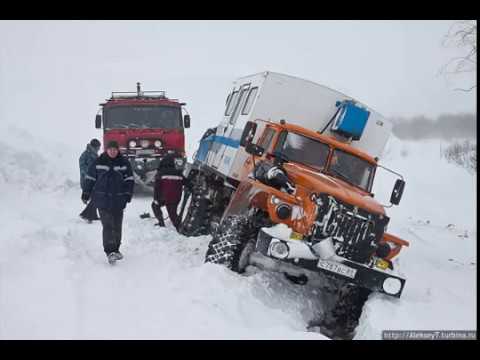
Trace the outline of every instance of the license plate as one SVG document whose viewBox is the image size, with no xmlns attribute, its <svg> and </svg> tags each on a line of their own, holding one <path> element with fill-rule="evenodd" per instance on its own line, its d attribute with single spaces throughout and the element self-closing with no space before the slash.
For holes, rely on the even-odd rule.
<svg viewBox="0 0 480 360">
<path fill-rule="evenodd" d="M 139 155 L 150 155 L 154 153 L 154 150 L 148 149 L 144 150 L 137 150 L 136 154 Z"/>
<path fill-rule="evenodd" d="M 317 264 L 318 267 L 332 272 L 346 276 L 353 279 L 355 277 L 357 270 L 355 269 L 339 263 L 326 261 L 324 260 L 319 260 Z"/>
</svg>

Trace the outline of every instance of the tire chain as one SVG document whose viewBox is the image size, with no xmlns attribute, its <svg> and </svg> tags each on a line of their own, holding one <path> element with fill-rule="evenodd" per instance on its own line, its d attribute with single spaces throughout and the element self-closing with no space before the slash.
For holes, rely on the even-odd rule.
<svg viewBox="0 0 480 360">
<path fill-rule="evenodd" d="M 192 202 L 189 208 L 187 209 L 186 222 L 182 227 L 189 231 L 195 226 L 194 222 L 198 215 L 208 218 L 212 205 L 209 203 L 203 214 L 199 214 L 198 208 L 201 206 L 201 201 L 204 200 L 209 201 L 202 195 L 205 191 L 201 185 L 197 184 L 193 186 L 192 193 Z M 202 223 L 197 225 L 197 229 L 189 234 L 191 236 L 205 235 L 208 234 L 208 224 L 202 221 Z"/>
<path fill-rule="evenodd" d="M 217 229 L 217 231 L 213 235 L 214 239 L 218 239 L 218 241 L 213 240 L 211 245 L 209 247 L 209 252 L 212 251 L 215 253 L 206 255 L 206 262 L 210 262 L 219 264 L 223 264 L 230 268 L 231 267 L 235 251 L 240 244 L 240 240 L 237 240 L 239 234 L 242 234 L 243 228 L 246 224 L 244 219 L 233 218 L 227 218 Z M 226 233 L 222 232 L 226 230 Z"/>
</svg>

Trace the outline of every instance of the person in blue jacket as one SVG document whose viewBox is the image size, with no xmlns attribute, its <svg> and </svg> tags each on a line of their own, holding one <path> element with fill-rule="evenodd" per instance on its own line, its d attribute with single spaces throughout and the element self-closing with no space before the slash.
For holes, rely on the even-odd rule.
<svg viewBox="0 0 480 360">
<path fill-rule="evenodd" d="M 101 154 L 89 168 L 85 177 L 85 187 L 81 197 L 83 202 L 92 201 L 99 210 L 100 218 L 103 228 L 103 246 L 109 262 L 111 265 L 117 260 L 121 260 L 123 257 L 119 250 L 121 243 L 123 215 L 126 204 L 130 202 L 133 196 L 134 180 L 132 169 L 128 160 L 120 153 L 117 141 L 111 141 L 107 144 L 105 152 Z"/>
<path fill-rule="evenodd" d="M 100 141 L 96 139 L 92 139 L 88 145 L 87 143 L 86 149 L 81 155 L 79 159 L 80 177 L 80 184 L 83 192 L 85 188 L 85 177 L 89 167 L 97 159 L 99 150 L 101 145 Z M 94 205 L 90 200 L 85 209 L 81 212 L 79 216 L 83 219 L 90 223 L 94 220 L 99 220 L 96 207 Z"/>
</svg>

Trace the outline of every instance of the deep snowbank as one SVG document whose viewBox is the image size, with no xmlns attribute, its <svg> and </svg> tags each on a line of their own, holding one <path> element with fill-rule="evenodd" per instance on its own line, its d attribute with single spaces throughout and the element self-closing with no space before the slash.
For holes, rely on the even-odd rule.
<svg viewBox="0 0 480 360">
<path fill-rule="evenodd" d="M 439 148 L 441 143 L 435 140 L 402 142 L 393 137 L 387 146 L 384 164 L 403 175 L 407 184 L 400 206 L 391 208 L 387 212 L 391 219 L 388 231 L 410 242 L 410 247 L 403 249 L 396 263 L 398 271 L 406 277 L 407 283 L 401 299 L 393 300 L 379 294 L 371 295 L 364 309 L 357 332 L 357 339 L 380 339 L 382 330 L 423 330 L 476 329 L 476 269 L 477 265 L 476 252 L 476 175 L 472 176 L 468 171 L 440 158 Z M 376 183 L 378 193 L 390 193 L 392 183 Z"/>
<path fill-rule="evenodd" d="M 58 146 L 13 127 L 8 127 L 9 137 L 0 144 L 0 185 L 2 192 L 0 210 L 3 226 L 0 235 L 0 339 L 102 339 L 106 338 L 191 339 L 233 338 L 290 339 L 325 339 L 321 334 L 305 332 L 306 323 L 321 310 L 320 294 L 312 288 L 293 285 L 277 274 L 259 273 L 249 276 L 241 276 L 216 265 L 202 264 L 209 237 L 185 238 L 170 229 L 155 228 L 153 219 L 141 220 L 138 215 L 149 210 L 150 198 L 144 195 L 135 197 L 125 214 L 122 250 L 126 257 L 113 268 L 107 264 L 101 246 L 101 227 L 99 223 L 86 224 L 77 217 L 81 209 L 77 162 L 82 149 L 68 149 L 59 154 Z M 379 339 L 382 329 L 473 329 L 476 325 L 476 267 L 475 178 L 462 169 L 440 160 L 434 142 L 407 143 L 392 139 L 384 163 L 403 174 L 408 182 L 400 207 L 390 209 L 391 222 L 389 231 L 411 242 L 411 247 L 404 250 L 397 264 L 399 271 L 408 278 L 403 298 L 395 301 L 375 293 L 367 302 L 358 327 L 357 339 Z M 378 182 L 376 191 L 390 193 L 392 184 Z"/>
</svg>

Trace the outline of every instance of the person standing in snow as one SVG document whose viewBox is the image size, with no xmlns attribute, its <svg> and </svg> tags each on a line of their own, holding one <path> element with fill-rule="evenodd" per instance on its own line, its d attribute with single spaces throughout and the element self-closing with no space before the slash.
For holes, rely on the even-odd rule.
<svg viewBox="0 0 480 360">
<path fill-rule="evenodd" d="M 100 141 L 96 139 L 92 139 L 88 145 L 87 143 L 86 149 L 81 155 L 79 159 L 80 177 L 80 183 L 82 191 L 85 191 L 85 180 L 86 174 L 90 165 L 95 162 L 98 156 L 98 152 L 101 145 Z M 94 220 L 99 220 L 97 210 L 92 201 L 88 202 L 84 201 L 87 205 L 85 209 L 81 212 L 79 216 L 90 223 Z"/>
<path fill-rule="evenodd" d="M 175 164 L 175 158 L 174 154 L 168 154 L 160 161 L 155 178 L 154 193 L 154 199 L 151 205 L 153 211 L 158 221 L 159 226 L 164 227 L 165 225 L 161 208 L 162 206 L 166 206 L 170 220 L 177 230 L 180 223 L 180 219 L 177 213 L 177 208 L 181 198 L 184 179 L 181 170 L 176 169 Z"/>
<path fill-rule="evenodd" d="M 105 150 L 88 169 L 85 179 L 85 188 L 81 197 L 84 202 L 90 199 L 99 210 L 100 218 L 103 228 L 103 246 L 109 262 L 111 265 L 117 260 L 121 260 L 123 257 L 119 250 L 121 242 L 123 215 L 126 204 L 130 202 L 133 196 L 134 180 L 132 169 L 130 164 L 126 158 L 120 153 L 117 141 L 110 141 L 107 145 Z"/>
</svg>

